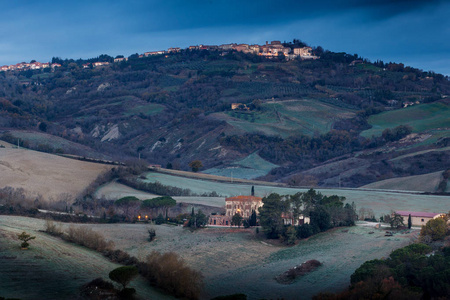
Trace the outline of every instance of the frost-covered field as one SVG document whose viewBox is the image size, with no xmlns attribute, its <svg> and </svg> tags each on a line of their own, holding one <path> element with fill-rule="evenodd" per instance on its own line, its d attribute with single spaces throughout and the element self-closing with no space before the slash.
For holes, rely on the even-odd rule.
<svg viewBox="0 0 450 300">
<path fill-rule="evenodd" d="M 63 241 L 57 238 L 38 231 L 44 229 L 44 220 L 13 216 L 6 216 L 0 215 L 0 297 L 27 299 L 77 299 L 80 286 L 98 277 L 108 280 L 109 272 L 120 265 L 111 262 L 98 253 Z M 145 299 L 173 299 L 156 291 L 148 285 L 145 279 L 139 277 L 131 283 L 129 287 L 134 287 L 139 295 Z M 21 250 L 17 235 L 24 231 L 36 237 L 36 239 L 30 241 L 30 246 L 28 250 Z"/>
<path fill-rule="evenodd" d="M 245 293 L 252 299 L 268 298 L 307 299 L 322 291 L 339 291 L 348 286 L 351 274 L 366 260 L 388 256 L 391 251 L 408 244 L 417 236 L 418 231 L 386 237 L 383 230 L 378 230 L 371 227 L 358 226 L 347 228 L 338 228 L 302 241 L 297 245 L 290 247 L 268 244 L 261 233 L 257 236 L 254 229 L 207 228 L 193 232 L 178 226 L 138 224 L 72 224 L 76 226 L 87 226 L 101 233 L 109 240 L 115 241 L 115 248 L 123 250 L 142 260 L 153 250 L 164 252 L 173 251 L 182 256 L 191 267 L 202 272 L 205 277 L 205 289 L 202 299 L 209 299 L 214 296 L 236 293 Z M 36 231 L 44 228 L 44 221 L 24 217 L 0 216 L 0 233 L 2 240 L 0 247 L 0 262 L 2 266 L 0 285 L 0 296 L 19 297 L 23 299 L 36 299 L 51 289 L 48 299 L 64 298 L 71 293 L 75 293 L 78 286 L 97 277 L 107 278 L 107 273 L 116 266 L 94 252 Z M 290 285 L 283 285 L 276 282 L 274 277 L 293 267 L 311 259 L 316 259 L 323 263 L 317 270 L 299 279 Z M 142 298 L 163 299 L 163 295 L 157 294 L 141 278 L 131 284 Z M 20 251 L 14 236 L 24 230 L 37 236 L 36 240 L 31 241 L 31 248 L 26 251 Z M 151 227 L 156 230 L 156 240 L 149 243 L 147 229 Z M 18 258 L 10 259 L 13 255 Z"/>
<path fill-rule="evenodd" d="M 377 218 L 394 210 L 424 211 L 427 212 L 448 212 L 450 204 L 450 197 L 418 194 L 412 193 L 392 191 L 382 191 L 358 189 L 316 189 L 325 195 L 337 195 L 346 197 L 348 203 L 355 202 L 358 209 L 362 207 L 373 209 Z M 227 183 L 209 181 L 180 177 L 160 173 L 150 172 L 146 174 L 147 181 L 152 182 L 158 181 L 164 185 L 168 185 L 191 189 L 195 193 L 201 194 L 214 191 L 223 196 L 250 195 L 252 185 L 247 184 Z M 305 192 L 305 189 L 276 187 L 272 186 L 258 186 L 255 186 L 255 195 L 263 197 L 271 193 L 288 194 L 293 194 L 299 192 Z M 203 204 L 208 205 L 208 198 L 205 198 Z M 203 198 L 199 198 L 199 203 L 202 199 Z"/>
</svg>

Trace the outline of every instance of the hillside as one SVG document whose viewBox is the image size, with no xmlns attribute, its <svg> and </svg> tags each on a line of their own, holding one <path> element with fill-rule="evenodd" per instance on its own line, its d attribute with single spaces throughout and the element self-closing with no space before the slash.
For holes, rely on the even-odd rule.
<svg viewBox="0 0 450 300">
<path fill-rule="evenodd" d="M 342 161 L 342 173 L 351 167 L 347 160 L 363 159 L 365 167 L 340 178 L 341 186 L 355 187 L 393 177 L 423 174 L 439 170 L 438 159 L 448 159 L 448 151 L 435 155 L 416 155 L 409 163 L 418 165 L 409 168 L 388 163 L 388 168 L 383 167 L 384 162 L 412 152 L 446 147 L 449 136 L 448 112 L 449 102 L 445 97 L 450 94 L 450 83 L 444 76 L 395 63 L 371 62 L 356 55 L 326 51 L 317 46 L 312 52 L 320 59 L 312 60 L 268 58 L 234 51 L 190 50 L 146 57 L 130 56 L 128 60 L 94 68 L 82 67 L 86 60 L 53 59 L 62 66 L 54 69 L 0 72 L 0 138 L 14 143 L 19 139 L 36 150 L 118 160 L 141 157 L 149 162 L 187 171 L 189 162 L 200 158 L 207 173 L 236 177 L 297 183 L 306 181 L 295 177 L 308 175 L 307 180 L 321 186 L 339 186 L 339 180 L 331 172 L 313 171 Z M 405 130 L 396 135 L 383 135 L 383 130 L 400 126 L 408 125 L 419 138 L 400 145 L 398 140 L 405 137 Z M 103 55 L 97 59 L 113 62 L 113 57 Z M 249 161 L 260 165 L 255 168 L 244 164 Z M 295 47 L 293 43 L 285 43 L 285 47 Z M 232 168 L 236 168 L 235 175 L 231 175 Z M 241 103 L 232 109 L 232 103 Z M 261 160 L 255 160 L 255 152 Z"/>
<path fill-rule="evenodd" d="M 157 239 L 149 244 L 146 224 L 89 224 L 93 231 L 101 233 L 106 239 L 114 242 L 116 247 L 143 260 L 152 250 L 165 252 L 169 249 L 177 253 L 193 268 L 201 272 L 204 276 L 205 287 L 200 299 L 210 299 L 217 296 L 235 293 L 246 293 L 250 299 L 259 299 L 265 297 L 291 299 L 297 298 L 299 292 L 307 299 L 320 292 L 337 292 L 348 286 L 350 276 L 365 260 L 385 257 L 393 250 L 409 244 L 417 235 L 417 231 L 397 235 L 393 238 L 384 236 L 384 230 L 378 230 L 370 227 L 356 226 L 345 229 L 337 229 L 303 240 L 297 245 L 288 248 L 278 245 L 271 245 L 255 235 L 254 231 L 249 229 L 207 228 L 192 232 L 179 226 L 151 226 L 157 231 Z M 0 260 L 2 264 L 0 275 L 0 290 L 2 296 L 26 299 L 62 299 L 78 294 L 78 287 L 98 277 L 108 280 L 108 272 L 118 266 L 106 260 L 101 254 L 61 240 L 38 231 L 45 226 L 45 220 L 13 216 L 0 216 L 0 236 L 2 240 L 0 247 Z M 289 285 L 279 283 L 273 278 L 289 269 L 309 259 L 317 259 L 324 265 Z M 129 286 L 137 289 L 137 295 L 145 299 L 174 299 L 149 286 L 144 279 L 139 277 L 131 282 Z M 22 231 L 26 231 L 37 237 L 31 243 L 30 250 L 20 251 L 15 236 Z M 78 227 L 87 225 L 71 223 L 62 225 Z M 30 288 L 23 289 L 25 285 Z"/>
<path fill-rule="evenodd" d="M 112 166 L 95 163 L 91 163 L 26 149 L 17 149 L 7 143 L 5 148 L 0 148 L 0 188 L 8 187 L 19 188 L 23 188 L 30 198 L 38 198 L 42 196 L 44 200 L 51 201 L 65 200 L 70 201 L 76 197 L 103 172 L 111 168 Z"/>
<path fill-rule="evenodd" d="M 423 191 L 432 193 L 437 191 L 439 184 L 442 180 L 442 171 L 421 175 L 411 176 L 396 178 L 388 179 L 369 184 L 362 187 L 362 188 L 375 189 L 394 190 L 417 191 Z"/>
</svg>

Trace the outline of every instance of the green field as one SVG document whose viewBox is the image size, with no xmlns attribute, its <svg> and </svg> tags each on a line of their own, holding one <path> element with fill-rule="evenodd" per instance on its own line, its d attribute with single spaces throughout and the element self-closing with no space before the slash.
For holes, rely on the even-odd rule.
<svg viewBox="0 0 450 300">
<path fill-rule="evenodd" d="M 369 117 L 368 122 L 373 127 L 370 129 L 362 132 L 361 135 L 368 138 L 372 136 L 380 136 L 383 130 L 401 125 L 408 125 L 412 127 L 414 132 L 421 132 L 439 128 L 447 129 L 446 132 L 446 136 L 450 135 L 449 129 L 450 127 L 450 106 L 447 104 L 439 102 L 416 105 L 409 107 L 373 115 Z"/>
<path fill-rule="evenodd" d="M 346 197 L 348 203 L 355 202 L 357 209 L 363 207 L 373 209 L 377 218 L 394 210 L 403 210 L 433 212 L 447 212 L 450 202 L 450 197 L 427 195 L 404 192 L 367 190 L 359 189 L 316 189 L 325 195 L 337 195 Z M 165 185 L 175 186 L 189 189 L 198 194 L 207 193 L 214 191 L 223 196 L 250 195 L 252 185 L 231 183 L 224 183 L 187 178 L 158 173 L 150 172 L 145 174 L 148 182 L 159 182 Z M 269 195 L 270 193 L 287 194 L 293 194 L 299 192 L 305 192 L 307 189 L 264 186 L 255 186 L 255 195 L 262 197 Z M 205 199 L 204 205 L 208 205 L 208 199 Z"/>
<path fill-rule="evenodd" d="M 108 157 L 84 145 L 70 141 L 66 139 L 53 135 L 38 131 L 20 130 L 9 130 L 12 136 L 28 142 L 32 148 L 38 149 L 39 145 L 44 145 L 51 146 L 54 150 L 61 149 L 64 153 L 68 153 L 90 157 L 102 158 L 106 158 Z"/>
<path fill-rule="evenodd" d="M 269 135 L 279 135 L 283 137 L 299 134 L 311 135 L 316 132 L 325 133 L 331 129 L 334 122 L 340 119 L 352 118 L 355 113 L 351 110 L 342 108 L 316 100 L 302 99 L 304 100 L 287 100 L 262 103 L 260 111 L 242 112 L 235 111 L 224 114 L 218 117 L 224 119 L 231 125 L 245 132 L 255 133 L 256 132 L 262 132 Z"/>
<path fill-rule="evenodd" d="M 146 116 L 149 116 L 157 114 L 162 111 L 166 108 L 162 105 L 151 103 L 147 103 L 149 104 L 137 105 L 130 108 L 125 112 L 125 116 L 138 115 L 142 114 Z"/>
<path fill-rule="evenodd" d="M 376 182 L 366 185 L 362 186 L 362 188 L 372 189 L 395 190 L 427 192 L 436 192 L 442 176 L 443 171 L 440 171 L 427 174 L 403 177 L 389 179 Z"/>
<path fill-rule="evenodd" d="M 203 173 L 222 176 L 245 179 L 253 179 L 265 175 L 269 172 L 274 168 L 278 167 L 278 165 L 273 164 L 263 159 L 255 152 L 243 159 L 236 161 L 225 168 L 214 168 L 208 169 L 201 172 Z"/>
</svg>

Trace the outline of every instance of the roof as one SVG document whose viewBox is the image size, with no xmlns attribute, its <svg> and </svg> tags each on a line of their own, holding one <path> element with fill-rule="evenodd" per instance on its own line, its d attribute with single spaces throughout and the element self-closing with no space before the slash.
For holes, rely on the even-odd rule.
<svg viewBox="0 0 450 300">
<path fill-rule="evenodd" d="M 433 218 L 439 215 L 441 215 L 441 213 L 420 212 L 406 211 L 396 211 L 396 213 L 401 215 L 404 216 L 409 216 L 411 213 L 411 217 L 422 217 Z"/>
<path fill-rule="evenodd" d="M 261 201 L 262 199 L 261 197 L 251 196 L 239 195 L 241 196 L 229 197 L 224 200 L 226 201 Z"/>
</svg>

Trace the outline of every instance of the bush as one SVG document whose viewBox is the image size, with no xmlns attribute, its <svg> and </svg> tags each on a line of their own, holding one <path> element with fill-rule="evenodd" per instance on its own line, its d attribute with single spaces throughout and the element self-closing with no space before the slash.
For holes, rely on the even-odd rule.
<svg viewBox="0 0 450 300">
<path fill-rule="evenodd" d="M 445 220 L 442 218 L 435 218 L 437 219 L 432 219 L 427 222 L 422 228 L 420 234 L 420 238 L 423 239 L 427 236 L 430 236 L 432 241 L 440 240 L 444 238 L 446 234 L 447 229 L 447 225 Z"/>
<path fill-rule="evenodd" d="M 114 243 L 111 241 L 106 241 L 104 237 L 99 233 L 92 231 L 92 229 L 85 226 L 77 228 L 73 226 L 70 226 L 67 231 L 67 235 L 63 237 L 71 242 L 78 244 L 97 251 L 102 252 L 112 249 L 114 247 Z"/>
<path fill-rule="evenodd" d="M 297 231 L 297 237 L 300 239 L 307 238 L 313 235 L 314 233 L 314 231 L 311 225 L 309 224 L 303 224 L 305 225 L 298 226 Z"/>
<path fill-rule="evenodd" d="M 163 289 L 177 297 L 184 297 L 190 299 L 197 299 L 200 295 L 203 285 L 203 277 L 200 272 L 194 270 L 187 266 L 183 259 L 179 257 L 176 253 L 170 252 L 162 254 L 154 250 L 146 259 L 145 263 L 140 265 L 140 273 L 145 277 L 153 284 Z"/>
<path fill-rule="evenodd" d="M 151 228 L 152 229 L 148 229 L 149 237 L 149 241 L 151 241 L 155 238 L 156 234 L 156 233 L 155 229 Z"/>
<path fill-rule="evenodd" d="M 122 285 L 124 290 L 129 283 L 129 282 L 135 278 L 138 274 L 138 270 L 136 266 L 123 266 L 117 268 L 113 270 L 109 273 L 109 278 L 114 281 Z"/>
<path fill-rule="evenodd" d="M 52 220 L 48 219 L 46 219 L 45 228 L 45 232 L 51 235 L 58 236 L 64 235 L 63 234 L 63 230 L 62 232 L 61 224 L 56 225 Z"/>
</svg>

